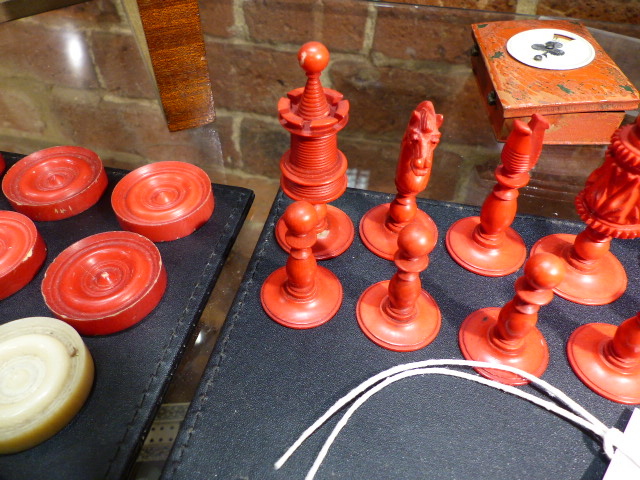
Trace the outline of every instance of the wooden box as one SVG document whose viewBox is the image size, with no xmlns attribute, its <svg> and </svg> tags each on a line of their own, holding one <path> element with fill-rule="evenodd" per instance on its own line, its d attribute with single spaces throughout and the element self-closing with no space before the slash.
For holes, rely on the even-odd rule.
<svg viewBox="0 0 640 480">
<path fill-rule="evenodd" d="M 545 144 L 608 144 L 612 134 L 622 121 L 626 110 L 635 110 L 640 102 L 637 90 L 581 23 L 558 20 L 525 20 L 472 24 L 473 37 L 477 47 L 472 56 L 473 69 L 497 139 L 505 142 L 515 118 L 527 121 L 534 112 L 545 115 L 551 126 L 545 135 Z M 558 42 L 544 41 L 549 38 Z M 541 41 L 530 40 L 535 37 Z"/>
</svg>

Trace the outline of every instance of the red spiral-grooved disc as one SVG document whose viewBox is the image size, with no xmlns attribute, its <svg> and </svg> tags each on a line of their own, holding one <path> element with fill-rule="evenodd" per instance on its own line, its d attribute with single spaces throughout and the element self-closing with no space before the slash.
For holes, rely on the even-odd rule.
<svg viewBox="0 0 640 480">
<path fill-rule="evenodd" d="M 44 262 L 46 255 L 46 246 L 34 223 L 27 216 L 11 211 L 0 211 L 0 299 L 6 298 L 26 286 L 34 277 Z"/>
<path fill-rule="evenodd" d="M 122 228 L 141 234 L 155 242 L 168 241 L 184 237 L 190 234 L 207 222 L 214 210 L 214 197 L 210 181 L 206 172 L 192 164 L 176 161 L 167 161 L 150 164 L 139 168 L 126 175 L 116 186 L 112 195 L 112 207 Z"/>
<path fill-rule="evenodd" d="M 97 234 L 78 241 L 62 252 L 47 269 L 42 285 L 42 293 L 46 304 L 57 317 L 65 321 L 85 335 L 99 335 L 112 333 L 128 328 L 141 320 L 153 310 L 162 298 L 166 287 L 166 272 L 158 249 L 149 239 L 133 232 L 114 231 Z"/>
<path fill-rule="evenodd" d="M 108 181 L 102 162 L 96 153 L 82 147 L 60 146 L 41 150 L 23 158 L 9 169 L 2 182 L 3 192 L 14 209 L 37 221 L 53 221 L 71 217 L 85 211 L 97 202 L 106 188 Z"/>
</svg>

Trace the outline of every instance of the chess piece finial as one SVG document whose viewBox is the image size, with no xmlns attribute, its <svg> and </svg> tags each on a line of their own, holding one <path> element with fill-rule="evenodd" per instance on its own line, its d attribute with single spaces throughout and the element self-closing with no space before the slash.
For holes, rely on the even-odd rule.
<svg viewBox="0 0 640 480">
<path fill-rule="evenodd" d="M 398 234 L 408 224 L 415 221 L 420 223 L 430 231 L 429 237 L 437 241 L 437 227 L 431 218 L 417 207 L 416 196 L 426 188 L 430 178 L 434 151 L 440 140 L 441 135 L 439 129 L 443 121 L 443 116 L 435 113 L 434 105 L 429 101 L 423 101 L 412 113 L 401 144 L 401 149 L 398 161 L 395 180 L 397 194 L 392 202 L 376 206 L 364 215 L 360 223 L 360 237 L 370 251 L 383 258 L 393 260 L 398 247 Z"/>
<path fill-rule="evenodd" d="M 306 87 L 293 90 L 278 102 L 279 119 L 281 124 L 291 135 L 290 149 L 282 156 L 280 164 L 281 174 L 281 186 L 285 194 L 295 200 L 304 200 L 313 204 L 318 215 L 318 223 L 315 229 L 318 239 L 313 248 L 316 259 L 334 258 L 344 252 L 352 243 L 354 235 L 353 224 L 347 215 L 339 209 L 326 204 L 335 200 L 343 194 L 347 185 L 347 159 L 337 146 L 337 134 L 348 122 L 349 104 L 338 91 L 322 87 L 319 76 L 329 62 L 329 51 L 320 42 L 308 42 L 300 48 L 298 55 L 299 64 L 305 71 L 307 78 Z M 286 228 L 283 221 L 279 221 L 276 227 L 276 239 L 283 249 L 288 250 L 286 239 Z"/>
<path fill-rule="evenodd" d="M 581 381 L 598 394 L 610 400 L 625 404 L 640 404 L 640 311 L 636 315 L 626 320 L 619 326 L 602 323 L 593 323 L 584 325 L 575 330 L 568 341 L 567 350 L 570 365 Z"/>
<path fill-rule="evenodd" d="M 441 321 L 440 311 L 435 301 L 421 286 L 420 274 L 429 264 L 428 255 L 432 250 L 435 243 L 427 229 L 419 223 L 410 223 L 398 235 L 398 248 L 394 260 L 397 271 L 390 281 L 379 282 L 369 287 L 360 297 L 356 310 L 358 322 L 365 335 L 375 343 L 385 348 L 396 351 L 412 351 L 420 349 L 432 342 L 439 332 Z"/>
<path fill-rule="evenodd" d="M 464 218 L 453 224 L 447 233 L 446 246 L 453 259 L 460 265 L 468 270 L 481 275 L 495 277 L 511 274 L 521 267 L 526 257 L 526 247 L 521 237 L 511 226 L 517 212 L 517 204 L 518 190 L 528 184 L 530 178 L 529 172 L 535 165 L 541 151 L 544 132 L 550 125 L 541 115 L 534 114 L 528 125 L 519 120 L 514 120 L 514 127 L 508 138 L 501 155 L 501 163 L 496 170 L 495 175 L 497 183 L 482 205 L 480 216 Z"/>
<path fill-rule="evenodd" d="M 459 345 L 464 357 L 470 360 L 498 363 L 518 368 L 539 377 L 547 368 L 549 357 L 548 346 L 542 334 L 536 326 L 540 307 L 549 303 L 553 298 L 552 288 L 562 280 L 565 270 L 563 261 L 553 254 L 543 253 L 531 257 L 525 265 L 524 276 L 518 278 L 515 284 L 515 297 L 501 308 L 490 307 L 478 310 L 469 315 L 462 324 L 459 333 Z M 520 376 L 504 371 L 488 369 L 476 369 L 482 376 L 511 385 L 523 385 L 529 382 Z"/>
<path fill-rule="evenodd" d="M 626 289 L 627 277 L 623 266 L 610 250 L 611 238 L 629 239 L 640 236 L 640 116 L 635 123 L 621 127 L 613 135 L 602 165 L 591 173 L 586 182 L 585 188 L 576 196 L 576 210 L 587 226 L 579 235 L 555 234 L 542 238 L 532 247 L 532 252 L 544 251 L 553 253 L 563 258 L 567 265 L 567 274 L 562 282 L 554 290 L 556 294 L 572 302 L 588 305 L 601 305 L 609 303 L 620 297 Z"/>
<path fill-rule="evenodd" d="M 261 290 L 261 300 L 264 310 L 274 321 L 290 328 L 303 329 L 316 327 L 330 320 L 340 307 L 342 300 L 342 287 L 336 276 L 326 268 L 317 265 L 316 260 L 312 253 L 312 248 L 316 240 L 314 229 L 317 224 L 317 215 L 313 205 L 299 200 L 288 207 L 282 217 L 287 228 L 286 239 L 289 249 L 289 255 L 286 266 L 278 269 L 265 280 Z"/>
</svg>

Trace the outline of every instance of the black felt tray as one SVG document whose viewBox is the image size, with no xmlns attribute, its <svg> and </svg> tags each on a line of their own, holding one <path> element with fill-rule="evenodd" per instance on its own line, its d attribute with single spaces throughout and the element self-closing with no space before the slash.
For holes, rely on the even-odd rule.
<svg viewBox="0 0 640 480">
<path fill-rule="evenodd" d="M 351 248 L 338 258 L 321 262 L 341 279 L 345 298 L 336 318 L 313 330 L 292 330 L 276 324 L 263 312 L 258 295 L 263 281 L 273 270 L 285 264 L 286 257 L 273 238 L 274 223 L 289 203 L 281 194 L 277 198 L 242 285 L 163 472 L 163 479 L 302 479 L 338 418 L 314 434 L 279 472 L 271 467 L 296 438 L 338 399 L 367 378 L 396 364 L 435 358 L 462 358 L 457 345 L 458 328 L 465 317 L 477 308 L 502 305 L 513 297 L 513 283 L 522 271 L 503 278 L 487 278 L 470 273 L 454 263 L 444 248 L 444 233 L 455 220 L 478 213 L 478 208 L 421 200 L 418 205 L 432 216 L 439 228 L 439 241 L 422 276 L 423 287 L 437 300 L 443 315 L 442 329 L 433 344 L 413 353 L 390 352 L 371 343 L 359 329 L 354 313 L 358 296 L 372 283 L 390 278 L 395 271 L 393 264 L 370 254 L 357 236 Z M 316 478 L 363 479 L 592 479 L 601 478 L 607 463 L 595 439 L 557 416 L 514 397 L 464 380 L 430 375 L 401 381 L 373 396 L 355 415 L 334 443 Z M 610 306 L 590 307 L 572 304 L 558 297 L 541 311 L 539 325 L 550 345 L 550 365 L 543 377 L 575 398 L 608 425 L 624 426 L 632 409 L 601 398 L 588 389 L 573 374 L 565 357 L 565 341 L 580 324 L 596 321 L 618 323 L 639 311 L 638 242 L 615 240 L 611 248 L 628 270 L 629 290 Z M 530 247 L 536 239 L 554 232 L 577 233 L 583 228 L 581 224 L 522 215 L 513 223 Z M 335 204 L 351 216 L 357 229 L 360 217 L 370 208 L 391 199 L 390 195 L 349 189 Z"/>
<path fill-rule="evenodd" d="M 49 440 L 29 450 L 17 454 L 0 456 L 0 480 L 35 479 L 116 479 L 124 477 L 132 465 L 191 332 L 202 312 L 224 262 L 243 223 L 253 199 L 253 192 L 247 189 L 214 184 L 215 210 L 210 220 L 192 235 L 172 242 L 157 243 L 168 274 L 167 290 L 157 308 L 138 324 L 122 332 L 101 337 L 83 337 L 95 361 L 96 374 L 94 387 L 85 405 L 69 425 Z M 47 260 L 42 270 L 28 286 L 0 303 L 0 323 L 29 316 L 52 316 L 40 295 L 40 285 L 46 268 L 61 251 L 76 241 L 95 233 L 120 229 L 110 205 L 110 197 L 114 186 L 128 171 L 108 169 L 109 187 L 97 205 L 74 217 L 56 222 L 35 222 L 48 247 Z M 22 156 L 4 153 L 8 164 L 14 163 Z M 0 199 L 0 209 L 11 209 L 3 195 Z"/>
</svg>

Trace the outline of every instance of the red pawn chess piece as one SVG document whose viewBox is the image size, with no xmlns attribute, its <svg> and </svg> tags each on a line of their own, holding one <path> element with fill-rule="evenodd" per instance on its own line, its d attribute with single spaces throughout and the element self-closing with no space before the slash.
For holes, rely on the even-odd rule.
<svg viewBox="0 0 640 480">
<path fill-rule="evenodd" d="M 388 260 L 393 260 L 398 247 L 398 234 L 405 226 L 414 221 L 420 223 L 429 230 L 429 237 L 435 241 L 437 240 L 437 228 L 430 216 L 417 208 L 416 196 L 427 187 L 431 172 L 433 153 L 440 140 L 439 128 L 443 121 L 443 115 L 436 114 L 432 102 L 424 101 L 413 111 L 403 138 L 396 173 L 395 181 L 397 192 L 393 202 L 375 206 L 364 215 L 360 223 L 360 236 L 366 247 L 375 254 Z"/>
<path fill-rule="evenodd" d="M 347 158 L 337 147 L 337 134 L 348 122 L 349 102 L 338 92 L 321 86 L 320 75 L 329 63 L 329 51 L 319 42 L 308 42 L 301 47 L 298 53 L 298 59 L 308 78 L 305 87 L 291 91 L 286 98 L 281 98 L 278 104 L 280 124 L 292 134 L 290 148 L 281 159 L 281 186 L 285 194 L 295 200 L 304 200 L 313 204 L 318 214 L 318 223 L 316 227 L 317 241 L 313 248 L 316 259 L 334 258 L 344 252 L 352 243 L 354 236 L 354 227 L 349 217 L 339 209 L 326 204 L 339 198 L 345 191 L 347 184 Z M 276 226 L 276 239 L 283 249 L 288 250 L 285 226 L 281 219 Z"/>
<path fill-rule="evenodd" d="M 618 327 L 609 324 L 599 323 L 593 323 L 584 325 L 575 330 L 568 341 L 567 351 L 570 364 L 576 374 L 587 386 L 600 395 L 615 402 L 626 404 L 640 404 L 640 312 L 633 317 L 626 320 Z"/>
<path fill-rule="evenodd" d="M 626 289 L 627 277 L 623 266 L 609 250 L 612 237 L 625 239 L 638 237 L 640 233 L 640 116 L 634 124 L 625 126 L 614 132 L 603 164 L 588 177 L 584 190 L 576 197 L 577 212 L 588 227 L 578 235 L 556 234 L 542 238 L 532 247 L 532 252 L 551 252 L 563 258 L 567 265 L 567 274 L 564 279 L 554 290 L 557 295 L 576 303 L 587 305 L 601 305 L 609 303 L 620 297 Z"/>
<path fill-rule="evenodd" d="M 514 120 L 514 126 L 502 151 L 501 162 L 495 173 L 497 183 L 482 205 L 480 216 L 468 217 L 457 221 L 450 227 L 446 237 L 446 246 L 453 259 L 460 265 L 470 271 L 484 276 L 495 277 L 511 274 L 521 267 L 526 257 L 526 248 L 524 242 L 518 233 L 510 227 L 517 213 L 517 204 L 518 190 L 528 184 L 530 177 L 528 172 L 536 165 L 541 150 L 544 132 L 550 125 L 542 116 L 534 114 L 528 125 L 518 120 Z"/>
<path fill-rule="evenodd" d="M 380 346 L 395 351 L 412 351 L 420 349 L 432 342 L 439 332 L 441 324 L 441 314 L 436 302 L 426 291 L 421 288 L 420 274 L 429 264 L 428 256 L 436 242 L 430 236 L 429 230 L 419 223 L 412 223 L 405 227 L 398 236 L 398 247 L 394 261 L 397 267 L 397 272 L 390 281 L 379 282 L 369 287 L 361 296 L 357 305 L 357 317 L 359 325 L 367 337 Z"/>
<path fill-rule="evenodd" d="M 540 306 L 550 303 L 553 298 L 552 288 L 560 282 L 565 272 L 563 261 L 554 255 L 545 253 L 532 256 L 525 265 L 524 275 L 515 282 L 516 293 L 513 299 L 501 308 L 494 307 L 477 310 L 465 319 L 459 331 L 459 345 L 465 359 L 503 364 L 521 369 L 539 377 L 546 370 L 549 358 L 548 346 L 542 334 L 536 326 Z M 510 385 L 525 385 L 527 380 L 515 374 L 494 369 L 475 369 L 483 376 Z"/>
<path fill-rule="evenodd" d="M 336 276 L 326 268 L 318 266 L 312 252 L 312 247 L 317 240 L 313 229 L 317 224 L 317 215 L 313 206 L 306 202 L 298 201 L 289 206 L 283 215 L 283 219 L 287 228 L 286 240 L 289 247 L 289 257 L 286 265 L 273 272 L 265 281 L 261 290 L 261 300 L 264 310 L 274 321 L 290 328 L 303 329 L 316 327 L 330 320 L 340 307 L 342 300 L 342 287 Z"/>
</svg>

